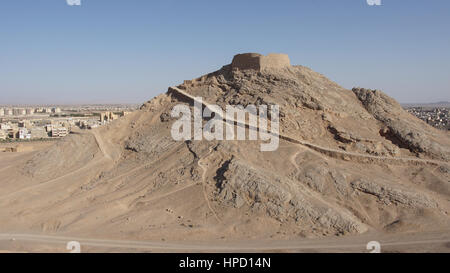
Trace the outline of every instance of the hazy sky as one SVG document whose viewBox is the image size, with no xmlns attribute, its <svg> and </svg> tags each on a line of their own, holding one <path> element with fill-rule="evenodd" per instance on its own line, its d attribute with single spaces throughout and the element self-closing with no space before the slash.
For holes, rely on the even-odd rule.
<svg viewBox="0 0 450 273">
<path fill-rule="evenodd" d="M 430 102 L 450 100 L 450 0 L 382 0 L 382 6 L 368 6 L 365 0 L 244 1 L 186 0 L 175 1 L 121 0 L 81 0 L 81 6 L 68 6 L 65 0 L 2 0 L 0 4 L 0 104 L 17 103 L 92 103 L 143 102 L 158 94 L 167 91 L 167 87 L 218 69 L 223 65 L 228 64 L 236 53 L 251 52 L 267 53 L 277 52 L 290 54 L 291 63 L 308 66 L 347 88 L 355 86 L 381 89 L 401 102 Z"/>
</svg>

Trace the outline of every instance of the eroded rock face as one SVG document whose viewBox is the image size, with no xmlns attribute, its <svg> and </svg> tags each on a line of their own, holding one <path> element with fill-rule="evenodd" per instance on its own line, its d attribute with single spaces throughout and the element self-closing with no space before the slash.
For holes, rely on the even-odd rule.
<svg viewBox="0 0 450 273">
<path fill-rule="evenodd" d="M 426 195 L 403 188 L 399 187 L 390 186 L 385 184 L 381 182 L 374 182 L 364 179 L 359 179 L 351 183 L 351 186 L 355 189 L 365 193 L 373 195 L 379 198 L 379 200 L 388 204 L 392 202 L 401 204 L 409 206 L 416 208 L 437 208 L 437 203 Z"/>
<path fill-rule="evenodd" d="M 274 152 L 261 152 L 259 143 L 251 141 L 215 141 L 197 140 L 175 141 L 171 136 L 171 125 L 177 120 L 169 115 L 175 105 L 182 104 L 192 107 L 192 102 L 174 91 L 162 94 L 145 103 L 140 110 L 93 131 L 72 135 L 47 150 L 30 155 L 28 160 L 13 168 L 1 169 L 0 205 L 9 209 L 0 211 L 1 228 L 37 232 L 48 230 L 94 234 L 153 240 L 165 238 L 181 241 L 186 238 L 205 240 L 221 238 L 294 238 L 363 233 L 369 228 L 382 231 L 393 223 L 403 223 L 395 232 L 405 229 L 417 231 L 436 228 L 440 223 L 448 230 L 449 200 L 448 134 L 436 130 L 401 109 L 399 104 L 381 92 L 363 89 L 346 90 L 318 73 L 302 66 L 290 66 L 287 56 L 244 54 L 235 57 L 232 64 L 214 72 L 180 84 L 177 88 L 210 104 L 216 104 L 225 109 L 226 105 L 280 105 L 280 134 L 290 137 L 280 139 L 279 149 Z"/>
<path fill-rule="evenodd" d="M 366 231 L 367 227 L 354 217 L 348 212 L 342 210 L 338 211 L 327 205 L 306 195 L 291 182 L 282 177 L 278 177 L 255 169 L 242 162 L 235 160 L 231 160 L 224 165 L 216 177 L 218 190 L 217 195 L 218 201 L 238 207 L 248 204 L 253 210 L 262 211 L 275 218 L 282 221 L 288 221 L 292 219 L 296 221 L 300 227 L 307 224 L 330 230 L 334 233 L 344 234 L 349 233 L 360 233 Z"/>
<path fill-rule="evenodd" d="M 82 136 L 73 134 L 59 141 L 48 149 L 37 152 L 32 159 L 26 162 L 22 169 L 22 172 L 32 177 L 36 177 L 53 178 L 61 175 L 69 170 L 73 170 L 78 163 L 87 164 L 100 152 L 93 136 L 87 135 Z"/>
<path fill-rule="evenodd" d="M 435 135 L 436 130 L 403 110 L 399 103 L 382 92 L 378 90 L 373 90 L 361 88 L 353 88 L 352 90 L 370 114 L 387 126 L 380 133 L 402 148 L 406 148 L 418 154 L 424 153 L 434 158 L 448 160 L 450 157 L 450 150 L 448 144 L 448 139 L 443 139 Z"/>
</svg>

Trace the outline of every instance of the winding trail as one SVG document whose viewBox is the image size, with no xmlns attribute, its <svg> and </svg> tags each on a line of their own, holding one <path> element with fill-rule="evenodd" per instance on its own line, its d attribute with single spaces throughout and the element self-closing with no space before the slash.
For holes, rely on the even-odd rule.
<svg viewBox="0 0 450 273">
<path fill-rule="evenodd" d="M 309 251 L 313 250 L 320 251 L 330 251 L 332 250 L 340 252 L 348 251 L 357 252 L 368 252 L 366 246 L 369 241 L 376 240 L 380 242 L 382 252 L 384 247 L 415 247 L 420 250 L 425 246 L 445 247 L 450 241 L 450 237 L 448 233 L 414 234 L 406 236 L 397 237 L 393 236 L 381 236 L 373 235 L 348 237 L 344 238 L 334 238 L 286 240 L 275 240 L 241 241 L 213 243 L 203 242 L 196 243 L 145 241 L 94 239 L 64 236 L 41 235 L 31 234 L 24 234 L 2 233 L 0 236 L 0 241 L 28 242 L 32 242 L 61 245 L 61 252 L 69 252 L 64 248 L 68 242 L 75 241 L 80 243 L 82 252 L 85 246 L 94 247 L 105 248 L 113 250 L 119 248 L 132 250 L 181 251 L 235 252 L 270 251 Z"/>
<path fill-rule="evenodd" d="M 299 153 L 303 152 L 299 150 L 300 151 L 296 151 L 290 158 L 290 161 L 294 167 L 298 170 L 299 169 L 298 165 L 296 161 L 296 159 Z"/>
<path fill-rule="evenodd" d="M 39 189 L 39 188 L 53 184 L 59 182 L 65 178 L 69 177 L 73 175 L 79 174 L 86 169 L 87 169 L 96 165 L 100 165 L 104 159 L 105 158 L 101 158 L 101 159 L 91 161 L 87 164 L 80 168 L 70 172 L 58 177 L 52 179 L 32 186 L 26 187 L 16 191 L 7 194 L 2 196 L 0 196 L 0 201 L 4 200 L 4 199 L 27 191 Z"/>
<path fill-rule="evenodd" d="M 108 148 L 103 139 L 99 134 L 97 129 L 94 129 L 90 131 L 94 137 L 98 147 L 101 152 L 105 158 L 110 159 L 108 160 L 114 161 L 114 157 L 113 152 L 109 151 Z"/>
<path fill-rule="evenodd" d="M 202 161 L 202 160 L 206 160 L 212 153 L 212 147 L 210 147 L 209 153 L 203 158 L 198 160 L 198 165 L 202 170 L 202 185 L 204 197 L 206 202 L 209 209 L 212 213 L 216 219 L 219 223 L 223 223 L 222 222 L 212 207 L 209 201 L 206 190 L 206 181 L 207 167 Z"/>
<path fill-rule="evenodd" d="M 343 159 L 359 159 L 384 163 L 399 163 L 403 164 L 407 163 L 418 164 L 442 165 L 449 166 L 449 163 L 445 161 L 436 160 L 405 157 L 392 157 L 368 155 L 364 154 L 342 151 L 326 147 L 324 147 L 301 140 L 293 138 L 293 137 L 281 134 L 275 134 L 268 132 L 270 134 L 277 136 L 281 139 L 296 144 L 301 145 L 311 150 L 319 152 L 328 156 Z M 213 107 L 208 103 L 200 100 L 188 93 L 176 87 L 169 87 L 168 93 L 176 96 L 180 96 L 191 101 L 201 103 L 204 107 L 209 109 L 213 112 Z M 259 130 L 256 128 L 246 122 L 242 123 L 233 117 L 233 123 L 239 126 L 252 130 Z M 219 113 L 216 113 L 222 118 L 223 122 L 228 122 L 224 116 Z"/>
<path fill-rule="evenodd" d="M 27 191 L 34 190 L 56 183 L 60 182 L 64 179 L 71 176 L 79 174 L 85 170 L 91 167 L 103 164 L 113 160 L 112 158 L 106 151 L 105 145 L 101 138 L 96 130 L 89 131 L 94 137 L 100 152 L 102 156 L 99 158 L 95 158 L 86 164 L 79 168 L 63 175 L 40 183 L 35 185 L 26 187 L 21 189 L 7 194 L 0 197 L 0 201 L 5 199 Z"/>
</svg>

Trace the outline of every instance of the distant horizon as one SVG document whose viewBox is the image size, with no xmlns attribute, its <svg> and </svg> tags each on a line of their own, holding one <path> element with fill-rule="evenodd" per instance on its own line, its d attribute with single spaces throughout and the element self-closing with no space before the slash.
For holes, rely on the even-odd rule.
<svg viewBox="0 0 450 273">
<path fill-rule="evenodd" d="M 199 0 L 194 2 L 180 1 L 168 1 L 82 0 L 80 6 L 69 6 L 65 0 L 42 1 L 4 0 L 0 12 L 0 104 L 16 105 L 105 104 L 129 103 L 141 104 L 166 91 L 169 87 L 217 70 L 230 62 L 235 54 L 248 52 L 288 54 L 292 64 L 307 66 L 347 89 L 357 86 L 381 90 L 403 104 L 414 104 L 450 101 L 450 16 L 450 1 L 444 0 L 429 1 L 421 0 L 402 1 L 382 0 L 382 6 L 369 6 L 366 0 L 348 1 L 319 0 L 315 1 L 260 1 L 256 2 L 231 0 L 226 2 Z"/>
<path fill-rule="evenodd" d="M 66 106 L 78 106 L 82 105 L 91 106 L 100 105 L 98 106 L 111 105 L 141 105 L 152 99 L 153 99 L 153 97 L 143 102 L 125 102 L 101 103 L 48 103 L 38 104 L 40 103 L 32 104 L 34 103 L 26 104 L 0 104 L 0 108 L 5 108 L 18 107 L 16 108 L 25 107 L 23 108 L 30 107 L 43 107 Z M 420 102 L 400 102 L 398 101 L 399 104 L 404 105 L 431 105 L 448 104 L 450 107 L 450 101 Z"/>
<path fill-rule="evenodd" d="M 49 103 L 39 104 L 4 104 L 0 105 L 0 108 L 17 107 L 17 108 L 24 107 L 24 108 L 29 107 L 45 107 L 66 106 L 93 106 L 100 105 L 98 106 L 111 105 L 111 106 L 118 105 L 139 105 L 144 103 L 146 102 L 138 103 L 125 103 L 118 102 L 114 103 L 69 103 L 53 104 Z"/>
</svg>

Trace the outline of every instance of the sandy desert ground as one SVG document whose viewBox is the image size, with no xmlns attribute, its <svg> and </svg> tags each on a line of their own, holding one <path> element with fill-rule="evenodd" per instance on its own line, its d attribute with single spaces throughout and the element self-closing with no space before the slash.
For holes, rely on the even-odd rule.
<svg viewBox="0 0 450 273">
<path fill-rule="evenodd" d="M 16 153 L 0 152 L 0 251 L 66 251 L 65 242 L 71 240 L 79 241 L 86 252 L 195 251 L 366 252 L 367 241 L 378 240 L 384 252 L 449 252 L 450 220 L 450 140 L 449 133 L 435 129 L 403 110 L 397 102 L 380 91 L 358 88 L 348 91 L 306 67 L 292 66 L 248 70 L 226 65 L 222 69 L 176 86 L 146 103 L 137 111 L 100 128 L 89 131 L 77 131 L 60 141 L 37 145 L 31 150 Z M 217 104 L 223 108 L 228 104 L 280 105 L 280 142 L 277 151 L 260 152 L 260 141 L 221 141 L 217 140 L 175 141 L 169 132 L 175 120 L 169 114 L 175 105 L 183 104 L 192 108 L 195 97 L 204 97 L 204 105 Z"/>
</svg>

